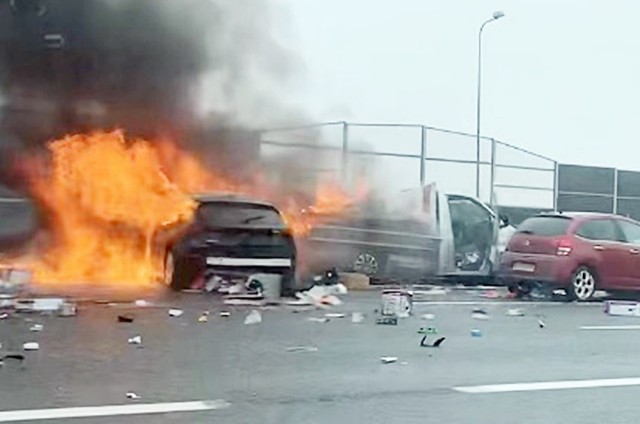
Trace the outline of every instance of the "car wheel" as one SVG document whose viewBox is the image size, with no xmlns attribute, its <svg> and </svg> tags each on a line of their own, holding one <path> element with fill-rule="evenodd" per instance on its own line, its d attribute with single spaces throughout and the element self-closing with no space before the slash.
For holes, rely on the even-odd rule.
<svg viewBox="0 0 640 424">
<path fill-rule="evenodd" d="M 581 266 L 576 271 L 573 276 L 569 293 L 572 298 L 579 301 L 586 301 L 591 299 L 596 289 L 596 277 L 593 271 L 585 266 Z"/>
<path fill-rule="evenodd" d="M 187 258 L 176 256 L 172 251 L 168 251 L 165 256 L 163 279 L 164 284 L 174 290 L 181 290 L 189 287 L 198 272 L 198 267 L 194 266 L 194 264 L 189 264 Z"/>
<path fill-rule="evenodd" d="M 354 271 L 368 276 L 372 276 L 377 274 L 379 270 L 379 264 L 377 259 L 372 253 L 363 252 L 359 253 L 354 262 L 353 267 Z"/>
</svg>

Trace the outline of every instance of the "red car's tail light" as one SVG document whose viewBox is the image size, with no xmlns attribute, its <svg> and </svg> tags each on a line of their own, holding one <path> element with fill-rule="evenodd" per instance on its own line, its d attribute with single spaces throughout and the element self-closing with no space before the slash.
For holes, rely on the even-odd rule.
<svg viewBox="0 0 640 424">
<path fill-rule="evenodd" d="M 572 240 L 569 238 L 561 238 L 556 240 L 556 255 L 559 256 L 568 256 L 571 252 L 573 248 L 572 244 Z"/>
</svg>

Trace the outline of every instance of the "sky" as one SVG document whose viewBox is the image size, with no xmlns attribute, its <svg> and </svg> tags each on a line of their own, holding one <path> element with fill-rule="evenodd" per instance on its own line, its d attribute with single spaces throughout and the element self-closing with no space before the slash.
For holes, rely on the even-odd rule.
<svg viewBox="0 0 640 424">
<path fill-rule="evenodd" d="M 482 134 L 510 143 L 562 162 L 640 170 L 640 146 L 635 139 L 640 132 L 638 114 L 640 63 L 640 3 L 632 1 L 468 0 L 322 0 L 275 0 L 288 17 L 288 26 L 283 40 L 294 56 L 299 69 L 297 81 L 290 94 L 292 101 L 317 121 L 394 122 L 417 123 L 474 133 L 476 125 L 477 41 L 479 26 L 497 10 L 504 11 L 505 17 L 486 26 L 483 35 Z M 445 138 L 429 145 L 443 155 L 464 153 L 465 158 L 474 158 L 474 139 Z M 396 149 L 419 149 L 418 136 L 412 135 L 410 141 L 387 135 L 382 145 Z"/>
</svg>

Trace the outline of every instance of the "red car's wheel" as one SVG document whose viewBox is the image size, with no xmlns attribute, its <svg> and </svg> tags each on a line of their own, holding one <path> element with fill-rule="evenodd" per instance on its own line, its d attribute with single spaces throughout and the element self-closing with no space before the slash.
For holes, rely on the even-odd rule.
<svg viewBox="0 0 640 424">
<path fill-rule="evenodd" d="M 589 301 L 593 296 L 596 289 L 596 275 L 591 269 L 585 266 L 580 266 L 573 275 L 569 289 L 569 295 L 574 299 L 580 301 Z"/>
</svg>

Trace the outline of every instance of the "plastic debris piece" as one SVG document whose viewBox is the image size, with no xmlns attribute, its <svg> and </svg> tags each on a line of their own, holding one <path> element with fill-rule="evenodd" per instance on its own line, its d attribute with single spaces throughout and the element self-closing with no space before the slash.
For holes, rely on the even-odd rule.
<svg viewBox="0 0 640 424">
<path fill-rule="evenodd" d="M 567 294 L 565 289 L 556 289 L 552 291 L 552 294 L 558 296 L 566 296 L 566 294 Z"/>
<path fill-rule="evenodd" d="M 421 317 L 422 320 L 434 320 L 436 315 L 428 313 L 427 314 L 423 314 Z"/>
<path fill-rule="evenodd" d="M 545 323 L 542 319 L 539 319 L 538 322 L 539 328 L 545 328 L 546 324 Z"/>
<path fill-rule="evenodd" d="M 39 350 L 40 347 L 38 342 L 27 342 L 23 344 L 23 349 L 26 351 L 35 351 Z"/>
<path fill-rule="evenodd" d="M 418 330 L 418 334 L 431 334 L 433 335 L 438 334 L 438 331 L 436 327 L 422 327 Z"/>
<path fill-rule="evenodd" d="M 139 345 L 142 344 L 142 339 L 141 335 L 136 335 L 136 336 L 129 338 L 128 341 L 129 344 Z"/>
<path fill-rule="evenodd" d="M 381 315 L 386 316 L 392 316 L 402 318 L 406 318 L 411 314 L 413 301 L 412 293 L 406 290 L 389 289 L 391 290 L 383 290 L 381 296 L 382 302 Z"/>
<path fill-rule="evenodd" d="M 43 325 L 41 324 L 34 324 L 28 329 L 32 332 L 41 332 L 43 329 Z"/>
<path fill-rule="evenodd" d="M 437 348 L 438 347 L 444 342 L 445 338 L 446 337 L 441 337 L 435 340 L 435 342 L 431 344 L 427 342 L 427 335 L 425 335 L 422 339 L 420 343 L 421 348 L 422 347 L 433 347 Z"/>
<path fill-rule="evenodd" d="M 134 302 L 135 306 L 141 307 L 145 307 L 150 305 L 150 303 L 148 301 L 144 300 L 137 300 Z"/>
<path fill-rule="evenodd" d="M 360 323 L 364 321 L 364 316 L 362 313 L 358 312 L 353 312 L 352 315 L 351 319 L 352 323 Z"/>
<path fill-rule="evenodd" d="M 134 318 L 132 316 L 128 315 L 118 315 L 117 320 L 120 323 L 130 323 L 134 322 Z"/>
<path fill-rule="evenodd" d="M 0 316 L 0 320 L 5 319 L 9 317 L 9 314 L 7 313 L 1 313 Z"/>
<path fill-rule="evenodd" d="M 383 364 L 388 364 L 397 362 L 398 358 L 397 357 L 385 356 L 384 356 L 380 358 L 380 359 Z"/>
<path fill-rule="evenodd" d="M 482 337 L 482 333 L 481 330 L 477 329 L 472 329 L 471 332 L 471 336 L 474 337 Z"/>
<path fill-rule="evenodd" d="M 330 321 L 330 319 L 325 317 L 324 318 L 312 317 L 308 317 L 308 320 L 312 322 L 325 323 Z"/>
<path fill-rule="evenodd" d="M 198 321 L 198 322 L 203 323 L 209 322 L 208 321 L 208 312 L 206 312 L 199 316 Z"/>
<path fill-rule="evenodd" d="M 343 313 L 327 313 L 326 312 L 325 317 L 330 318 L 344 318 L 345 316 L 345 314 Z"/>
<path fill-rule="evenodd" d="M 295 346 L 291 347 L 287 347 L 285 350 L 288 352 L 314 352 L 318 351 L 318 348 L 313 346 Z"/>
<path fill-rule="evenodd" d="M 137 394 L 134 392 L 127 392 L 126 394 L 126 398 L 129 399 L 140 399 L 141 397 Z"/>
<path fill-rule="evenodd" d="M 525 316 L 525 314 L 523 310 L 518 308 L 511 308 L 507 310 L 505 314 L 507 316 L 520 317 Z"/>
<path fill-rule="evenodd" d="M 231 313 L 227 311 L 222 311 L 218 314 L 222 317 L 230 317 Z"/>
<path fill-rule="evenodd" d="M 75 316 L 77 312 L 77 307 L 75 303 L 65 301 L 61 306 L 58 315 L 62 317 L 66 317 Z"/>
<path fill-rule="evenodd" d="M 168 312 L 169 316 L 174 317 L 179 317 L 183 315 L 184 311 L 180 309 L 170 309 Z"/>
<path fill-rule="evenodd" d="M 250 325 L 257 324 L 261 323 L 262 319 L 261 314 L 258 310 L 252 310 L 246 317 L 244 323 L 246 325 Z"/>
<path fill-rule="evenodd" d="M 398 323 L 398 318 L 396 317 L 381 317 L 376 320 L 376 324 L 381 325 L 397 325 Z"/>
<path fill-rule="evenodd" d="M 488 314 L 485 310 L 481 309 L 474 309 L 471 315 L 473 319 L 480 320 L 487 320 L 489 319 L 489 315 Z"/>
<path fill-rule="evenodd" d="M 9 359 L 22 361 L 26 358 L 25 357 L 23 354 L 17 353 L 7 353 L 9 354 L 2 355 L 0 358 L 0 362 L 4 360 L 5 359 Z"/>
</svg>

